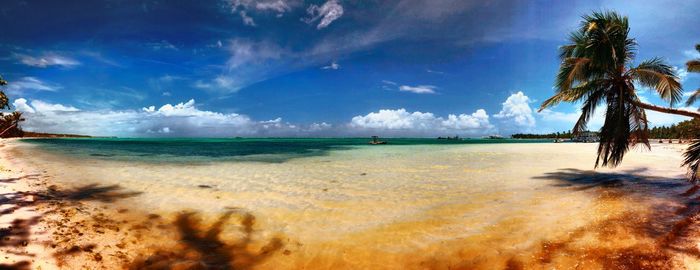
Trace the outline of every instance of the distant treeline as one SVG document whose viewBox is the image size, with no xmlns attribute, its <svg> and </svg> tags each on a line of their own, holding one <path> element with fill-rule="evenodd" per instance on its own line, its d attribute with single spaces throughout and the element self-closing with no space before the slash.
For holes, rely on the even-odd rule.
<svg viewBox="0 0 700 270">
<path fill-rule="evenodd" d="M 700 138 L 700 119 L 691 119 L 693 120 L 688 120 L 669 126 L 663 126 L 651 128 L 649 131 L 649 138 L 654 139 L 677 139 L 675 138 L 689 139 Z M 568 131 L 566 132 L 560 132 L 545 134 L 514 134 L 510 137 L 518 139 L 542 139 L 557 138 L 568 139 L 572 138 L 572 133 Z"/>
<path fill-rule="evenodd" d="M 649 134 L 649 138 L 657 139 L 666 138 L 671 139 L 675 138 L 692 139 L 700 137 L 700 119 L 691 119 L 693 120 L 688 120 L 672 125 L 668 127 L 664 126 L 651 128 Z"/>
<path fill-rule="evenodd" d="M 510 135 L 512 138 L 519 139 L 544 139 L 557 138 L 568 139 L 572 138 L 572 134 L 569 130 L 565 132 L 560 132 L 545 134 L 520 134 L 522 133 Z"/>
</svg>

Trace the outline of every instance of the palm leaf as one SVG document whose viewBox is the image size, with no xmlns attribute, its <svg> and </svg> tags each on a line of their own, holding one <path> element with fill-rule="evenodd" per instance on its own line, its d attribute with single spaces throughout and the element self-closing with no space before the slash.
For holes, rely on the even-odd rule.
<svg viewBox="0 0 700 270">
<path fill-rule="evenodd" d="M 685 151 L 683 155 L 684 155 L 684 161 L 682 166 L 688 166 L 688 175 L 691 182 L 698 182 L 698 170 L 700 167 L 700 139 L 697 139 L 692 141 L 692 142 Z"/>
<path fill-rule="evenodd" d="M 648 122 L 644 110 L 626 101 L 626 99 L 618 93 L 613 92 L 607 96 L 606 100 L 607 104 L 606 117 L 604 124 L 600 131 L 600 141 L 598 149 L 598 157 L 595 164 L 596 168 L 600 165 L 605 166 L 615 167 L 620 164 L 629 148 L 641 143 L 649 149 L 648 135 Z"/>
<path fill-rule="evenodd" d="M 686 102 L 686 106 L 689 106 L 693 104 L 700 96 L 700 89 L 696 89 L 693 94 L 688 98 Z"/>
<path fill-rule="evenodd" d="M 686 63 L 687 71 L 692 72 L 700 72 L 700 59 L 695 59 L 690 61 L 689 61 Z"/>
<path fill-rule="evenodd" d="M 579 118 L 572 129 L 572 133 L 577 134 L 586 131 L 587 127 L 587 123 L 594 113 L 597 107 L 603 100 L 605 93 L 604 89 L 598 89 L 598 91 L 592 92 L 584 103 L 582 107 L 582 112 Z"/>
<path fill-rule="evenodd" d="M 627 73 L 627 75 L 639 82 L 641 85 L 655 89 L 663 99 L 669 102 L 672 106 L 681 101 L 683 96 L 682 89 L 679 79 L 676 75 L 674 69 L 670 66 L 666 64 L 659 58 L 655 58 L 641 63 L 636 67 L 630 69 Z"/>
</svg>

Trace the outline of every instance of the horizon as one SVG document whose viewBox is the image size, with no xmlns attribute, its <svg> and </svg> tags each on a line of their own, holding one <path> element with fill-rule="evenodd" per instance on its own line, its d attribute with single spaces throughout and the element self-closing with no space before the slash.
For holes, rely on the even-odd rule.
<svg viewBox="0 0 700 270">
<path fill-rule="evenodd" d="M 686 94 L 700 86 L 700 75 L 686 72 L 684 62 L 700 56 L 694 49 L 699 37 L 691 29 L 700 24 L 695 8 L 700 0 L 678 2 L 666 1 L 575 1 L 564 3 L 497 1 L 386 1 L 366 2 L 335 0 L 313 1 L 250 0 L 184 1 L 98 1 L 80 0 L 68 4 L 49 1 L 24 1 L 5 4 L 0 8 L 3 37 L 0 41 L 0 73 L 9 84 L 4 88 L 15 110 L 22 111 L 27 120 L 21 124 L 26 131 L 126 138 L 171 137 L 326 138 L 360 138 L 375 135 L 386 138 L 426 138 L 456 135 L 467 138 L 524 133 L 543 134 L 570 130 L 580 113 L 579 104 L 563 104 L 537 113 L 539 104 L 554 93 L 552 87 L 559 64 L 557 48 L 566 43 L 569 33 L 578 27 L 581 16 L 592 11 L 615 11 L 630 18 L 631 34 L 639 44 L 635 63 L 659 56 L 676 69 Z M 649 111 L 650 126 L 668 126 L 689 119 Z M 668 105 L 650 90 L 637 87 L 639 98 L 654 104 Z M 591 121 L 590 130 L 598 130 L 604 119 L 600 109 Z M 693 111 L 698 107 L 681 107 Z"/>
</svg>

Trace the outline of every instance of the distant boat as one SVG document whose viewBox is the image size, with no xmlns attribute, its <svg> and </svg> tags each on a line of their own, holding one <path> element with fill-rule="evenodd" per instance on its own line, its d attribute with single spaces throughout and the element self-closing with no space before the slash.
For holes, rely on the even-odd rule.
<svg viewBox="0 0 700 270">
<path fill-rule="evenodd" d="M 489 138 L 487 139 L 503 139 L 505 138 L 499 135 L 492 135 L 487 137 Z"/>
<path fill-rule="evenodd" d="M 378 137 L 379 136 L 372 136 L 372 140 L 368 143 L 372 145 L 387 144 L 387 142 L 385 141 L 380 141 Z"/>
</svg>

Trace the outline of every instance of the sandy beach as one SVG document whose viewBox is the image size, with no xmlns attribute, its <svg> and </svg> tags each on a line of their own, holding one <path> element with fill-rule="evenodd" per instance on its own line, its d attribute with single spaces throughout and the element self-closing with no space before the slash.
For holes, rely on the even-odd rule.
<svg viewBox="0 0 700 270">
<path fill-rule="evenodd" d="M 692 269 L 699 261 L 696 193 L 683 181 L 684 169 L 679 167 L 683 145 L 653 144 L 652 151 L 634 150 L 619 168 L 593 170 L 596 144 L 506 144 L 484 145 L 364 147 L 275 163 L 255 162 L 215 162 L 199 164 L 150 163 L 76 158 L 45 151 L 17 140 L 3 140 L 1 150 L 0 267 L 14 269 L 428 269 Z"/>
</svg>

